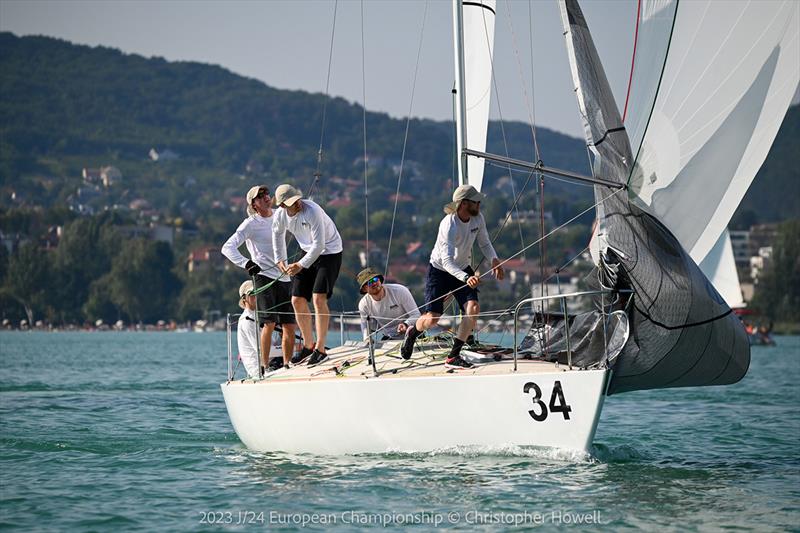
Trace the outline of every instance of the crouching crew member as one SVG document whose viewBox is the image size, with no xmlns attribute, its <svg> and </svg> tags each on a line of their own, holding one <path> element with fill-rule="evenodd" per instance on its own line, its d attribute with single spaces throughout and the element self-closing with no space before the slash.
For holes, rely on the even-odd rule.
<svg viewBox="0 0 800 533">
<path fill-rule="evenodd" d="M 395 338 L 404 334 L 409 327 L 413 326 L 420 315 L 418 308 L 408 288 L 399 284 L 385 284 L 383 275 L 376 269 L 369 267 L 360 272 L 357 276 L 357 281 L 360 287 L 360 292 L 365 295 L 358 303 L 363 339 L 367 341 L 370 331 L 374 332 L 379 331 L 378 338 Z M 373 322 L 368 325 L 368 318 Z"/>
</svg>

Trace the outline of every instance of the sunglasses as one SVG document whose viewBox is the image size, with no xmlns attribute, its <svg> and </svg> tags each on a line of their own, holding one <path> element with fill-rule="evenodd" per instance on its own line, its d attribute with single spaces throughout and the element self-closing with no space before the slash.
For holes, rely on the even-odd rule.
<svg viewBox="0 0 800 533">
<path fill-rule="evenodd" d="M 267 189 L 261 189 L 255 197 L 256 198 L 265 198 L 269 196 L 269 190 Z"/>
<path fill-rule="evenodd" d="M 380 282 L 380 277 L 376 276 L 366 282 L 367 285 L 370 286 L 374 285 Z"/>
</svg>

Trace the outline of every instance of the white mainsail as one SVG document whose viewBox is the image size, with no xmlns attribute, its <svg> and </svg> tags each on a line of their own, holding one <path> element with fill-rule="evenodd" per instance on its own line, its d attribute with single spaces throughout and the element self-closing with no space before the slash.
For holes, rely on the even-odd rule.
<svg viewBox="0 0 800 533">
<path fill-rule="evenodd" d="M 699 267 L 731 308 L 742 308 L 745 304 L 737 271 L 729 232 L 726 228 L 720 237 L 705 258 L 699 263 Z"/>
<path fill-rule="evenodd" d="M 629 180 L 633 199 L 667 226 L 699 264 L 718 241 L 767 154 L 800 80 L 800 3 L 794 0 L 747 2 L 742 1 L 680 2 L 669 0 L 644 0 L 640 15 L 638 49 L 633 71 L 626 123 L 636 163 Z"/>
<path fill-rule="evenodd" d="M 461 18 L 461 32 L 460 36 L 457 25 L 454 34 L 457 83 L 456 113 L 458 166 L 460 183 L 469 183 L 481 191 L 485 160 L 475 157 L 464 158 L 460 156 L 463 147 L 484 152 L 486 147 L 487 131 L 492 83 L 492 55 L 493 49 L 496 6 L 495 0 L 478 0 L 468 1 L 454 0 L 454 19 Z M 462 168 L 465 160 L 467 165 L 466 169 Z"/>
</svg>

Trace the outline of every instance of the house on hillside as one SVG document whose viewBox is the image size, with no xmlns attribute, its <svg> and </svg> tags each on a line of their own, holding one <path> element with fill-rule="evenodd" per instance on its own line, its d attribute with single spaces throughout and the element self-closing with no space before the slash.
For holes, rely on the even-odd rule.
<svg viewBox="0 0 800 533">
<path fill-rule="evenodd" d="M 100 169 L 100 180 L 104 187 L 108 188 L 112 185 L 121 181 L 122 179 L 122 174 L 119 169 L 113 166 L 105 166 Z"/>
<path fill-rule="evenodd" d="M 161 151 L 156 150 L 156 148 L 151 148 L 148 154 L 149 158 L 154 162 L 176 160 L 180 158 L 179 154 L 169 149 L 165 149 Z"/>
<path fill-rule="evenodd" d="M 220 272 L 224 270 L 226 265 L 226 261 L 218 247 L 214 246 L 204 246 L 193 250 L 189 253 L 187 263 L 187 270 L 190 274 L 200 272 Z"/>
</svg>

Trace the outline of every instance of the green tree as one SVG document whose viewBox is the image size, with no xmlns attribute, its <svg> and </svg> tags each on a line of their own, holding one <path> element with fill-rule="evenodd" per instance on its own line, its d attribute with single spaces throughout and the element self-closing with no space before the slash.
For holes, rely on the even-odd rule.
<svg viewBox="0 0 800 533">
<path fill-rule="evenodd" d="M 793 219 L 780 225 L 773 247 L 771 266 L 767 268 L 756 287 L 752 305 L 760 310 L 772 320 L 782 322 L 800 322 L 800 219 Z"/>
<path fill-rule="evenodd" d="M 3 287 L 4 294 L 16 301 L 23 307 L 29 324 L 33 324 L 35 314 L 46 314 L 49 309 L 48 303 L 51 298 L 49 283 L 49 276 L 48 261 L 50 252 L 40 250 L 35 243 L 26 243 L 10 259 L 5 283 Z"/>
<path fill-rule="evenodd" d="M 150 322 L 167 317 L 175 298 L 181 288 L 179 279 L 172 271 L 174 258 L 170 247 L 166 243 L 149 241 L 142 239 L 135 239 L 126 242 L 112 262 L 110 289 L 111 300 L 117 308 L 124 312 L 130 320 L 138 322 Z"/>
</svg>

